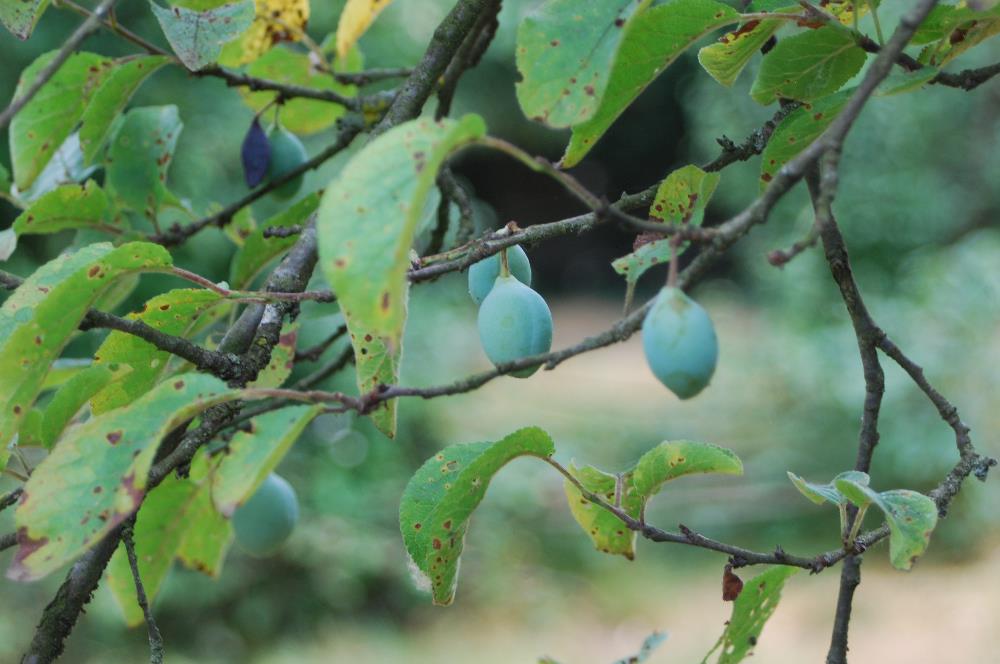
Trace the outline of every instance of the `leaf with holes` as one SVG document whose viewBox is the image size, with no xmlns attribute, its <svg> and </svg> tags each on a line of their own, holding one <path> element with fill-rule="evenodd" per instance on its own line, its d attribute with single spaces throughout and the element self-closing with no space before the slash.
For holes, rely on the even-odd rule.
<svg viewBox="0 0 1000 664">
<path fill-rule="evenodd" d="M 212 479 L 212 496 L 217 510 L 227 517 L 232 516 L 234 510 L 253 494 L 263 481 L 275 468 L 305 428 L 322 410 L 320 406 L 294 405 L 260 415 L 251 419 L 249 431 L 240 430 L 232 438 Z"/>
<path fill-rule="evenodd" d="M 280 387 L 291 373 L 294 367 L 294 359 L 299 330 L 299 322 L 291 322 L 284 325 L 280 333 L 278 342 L 272 350 L 269 362 L 259 373 L 256 379 L 246 386 L 250 388 L 273 388 Z"/>
<path fill-rule="evenodd" d="M 254 0 L 242 0 L 203 11 L 197 11 L 181 7 L 163 8 L 150 0 L 150 6 L 168 41 L 180 60 L 189 70 L 197 71 L 213 63 L 218 59 L 224 45 L 233 40 L 249 29 L 256 16 Z"/>
<path fill-rule="evenodd" d="M 650 497 L 658 493 L 665 482 L 690 474 L 718 473 L 736 475 L 742 474 L 743 468 L 742 463 L 735 453 L 728 449 L 715 445 L 687 440 L 663 442 L 641 456 L 633 471 L 633 481 L 638 494 L 645 497 Z"/>
<path fill-rule="evenodd" d="M 329 72 L 318 70 L 312 62 L 310 55 L 279 46 L 273 49 L 247 67 L 247 73 L 252 76 L 320 91 L 333 92 L 345 97 L 354 97 L 357 93 L 357 86 L 338 83 Z M 280 105 L 280 119 L 282 126 L 295 134 L 313 134 L 331 127 L 345 112 L 344 106 L 326 101 L 304 98 L 293 98 Z M 272 123 L 279 116 L 274 103 L 278 93 L 274 91 L 252 91 L 241 87 L 241 93 L 246 104 L 255 111 L 263 111 L 262 117 Z M 361 71 L 363 60 L 359 51 L 354 49 L 345 56 L 334 61 L 332 68 L 340 74 Z"/>
<path fill-rule="evenodd" d="M 97 393 L 111 383 L 126 376 L 131 370 L 129 366 L 112 364 L 96 364 L 88 367 L 68 380 L 54 395 L 44 410 L 39 432 L 39 444 L 50 449 L 66 427 L 85 404 Z"/>
<path fill-rule="evenodd" d="M 867 56 L 864 50 L 859 47 L 849 31 L 832 27 L 824 27 L 783 38 L 764 58 L 750 93 L 752 98 L 762 104 L 767 105 L 781 98 L 802 101 L 810 101 L 821 98 L 836 92 L 856 74 L 864 64 Z"/>
<path fill-rule="evenodd" d="M 811 483 L 789 471 L 786 473 L 796 489 L 811 501 L 817 504 L 827 502 L 837 505 L 845 505 L 848 501 L 842 493 L 837 490 L 836 482 L 844 478 L 863 485 L 869 485 L 869 476 L 865 473 L 858 471 L 848 471 L 838 474 L 830 483 L 824 484 Z"/>
<path fill-rule="evenodd" d="M 213 405 L 239 397 L 241 393 L 229 389 L 218 379 L 202 374 L 183 374 L 159 385 L 128 406 L 99 415 L 69 430 L 50 455 L 37 466 L 24 488 L 24 496 L 15 513 L 18 547 L 8 573 L 10 579 L 25 581 L 41 578 L 69 562 L 131 515 L 143 500 L 148 473 L 162 437 L 174 427 Z"/>
<path fill-rule="evenodd" d="M 8 452 L 6 448 L 25 412 L 32 407 L 52 363 L 60 354 L 95 299 L 118 278 L 135 272 L 159 270 L 171 266 L 170 254 L 160 246 L 147 243 L 129 243 L 116 248 L 107 243 L 96 243 L 74 252 L 64 254 L 44 265 L 24 281 L 0 307 L 0 466 L 6 463 Z"/>
<path fill-rule="evenodd" d="M 80 146 L 83 152 L 84 161 L 89 164 L 94 162 L 110 133 L 113 122 L 120 114 L 136 90 L 148 77 L 170 61 L 170 57 L 153 55 L 151 56 L 132 56 L 113 61 L 113 66 L 93 95 L 83 115 L 79 133 Z"/>
<path fill-rule="evenodd" d="M 589 120 L 596 111 L 605 90 L 614 57 L 621 43 L 629 18 L 645 10 L 651 0 L 619 0 L 585 3 L 574 0 L 549 0 L 522 21 L 517 32 L 517 67 L 522 79 L 516 86 L 518 99 L 525 116 L 553 127 L 568 127 Z"/>
<path fill-rule="evenodd" d="M 340 15 L 336 32 L 336 49 L 338 54 L 341 58 L 348 53 L 352 47 L 370 26 L 381 12 L 390 4 L 392 0 L 348 0 Z"/>
<path fill-rule="evenodd" d="M 167 368 L 171 354 L 136 336 L 124 332 L 112 331 L 95 353 L 95 363 L 100 364 L 122 364 L 132 367 L 132 372 L 119 381 L 111 384 L 95 396 L 92 401 L 93 413 L 98 414 L 126 405 L 145 393 L 160 381 Z M 140 311 L 127 315 L 128 320 L 140 321 L 157 331 L 173 336 L 186 337 L 204 314 L 224 300 L 216 293 L 206 289 L 177 289 L 156 296 L 145 303 Z"/>
<path fill-rule="evenodd" d="M 500 441 L 452 445 L 432 457 L 421 466 L 407 484 L 400 502 L 400 527 L 416 583 L 431 592 L 434 604 L 447 606 L 454 598 L 459 562 L 471 514 L 481 501 L 492 478 L 506 463 L 520 456 L 550 457 L 554 452 L 553 442 L 542 429 L 531 427 L 514 432 Z"/>
<path fill-rule="evenodd" d="M 252 25 L 238 38 L 226 44 L 219 59 L 220 63 L 229 66 L 250 63 L 263 55 L 280 42 L 291 42 L 301 40 L 310 16 L 310 7 L 309 0 L 256 0 L 256 14 Z"/>
<path fill-rule="evenodd" d="M 604 508 L 586 499 L 577 487 L 568 480 L 564 480 L 564 490 L 573 517 L 594 543 L 596 549 L 604 553 L 623 556 L 630 560 L 634 559 L 635 551 L 636 533 L 628 528 L 619 518 Z M 580 468 L 570 465 L 568 470 L 588 490 L 598 495 L 609 503 L 614 504 L 618 480 L 616 476 L 590 466 Z M 643 497 L 638 494 L 633 483 L 631 471 L 621 475 L 621 508 L 632 517 L 638 519 L 644 502 Z"/>
<path fill-rule="evenodd" d="M 113 61 L 93 53 L 82 52 L 70 56 L 52 77 L 10 122 L 10 151 L 14 182 L 20 192 L 28 189 L 71 133 L 83 115 L 89 100 L 113 65 Z M 39 74 L 55 57 L 56 51 L 51 51 L 40 56 L 21 73 L 15 92 L 15 98 L 23 94 Z"/>
<path fill-rule="evenodd" d="M 135 108 L 126 113 L 112 138 L 108 151 L 106 167 L 106 188 L 134 211 L 144 214 L 149 219 L 155 218 L 161 207 L 167 204 L 177 204 L 177 200 L 166 188 L 167 174 L 183 124 L 180 119 L 177 106 L 167 106 Z"/>
<path fill-rule="evenodd" d="M 792 159 L 805 149 L 823 133 L 844 108 L 854 89 L 852 88 L 804 105 L 791 112 L 775 129 L 762 154 L 761 165 L 760 186 L 762 190 L 766 188 L 783 165 Z"/>
<path fill-rule="evenodd" d="M 107 218 L 108 204 L 107 196 L 94 180 L 89 180 L 83 185 L 63 185 L 41 196 L 14 220 L 12 227 L 18 235 L 37 234 L 49 234 L 75 228 L 95 228 L 120 234 L 123 229 L 122 223 L 116 224 Z"/>
<path fill-rule="evenodd" d="M 336 292 L 352 336 L 358 368 L 359 388 L 365 390 L 368 377 L 375 375 L 388 376 L 387 383 L 394 383 L 405 321 L 408 284 L 406 273 L 410 265 L 410 250 L 439 168 L 449 155 L 486 134 L 481 117 L 468 115 L 459 120 L 432 121 L 419 119 L 402 124 L 381 135 L 356 153 L 326 190 L 320 202 L 317 223 L 320 264 L 331 288 Z M 388 436 L 395 429 L 390 422 Z"/>
<path fill-rule="evenodd" d="M 749 61 L 761 48 L 785 23 L 784 19 L 750 20 L 735 30 L 724 35 L 715 43 L 700 49 L 698 59 L 705 71 L 721 84 L 727 86 L 732 86 Z"/>
<path fill-rule="evenodd" d="M 255 278 L 272 260 L 281 255 L 295 243 L 298 238 L 291 236 L 286 238 L 276 237 L 264 238 L 264 230 L 271 227 L 287 228 L 292 226 L 303 225 L 319 205 L 319 194 L 312 192 L 278 214 L 261 223 L 243 239 L 243 245 L 236 251 L 230 266 L 229 283 L 233 289 L 247 289 Z"/>
<path fill-rule="evenodd" d="M 49 4 L 50 0 L 0 0 L 0 22 L 13 34 L 21 40 L 25 40 L 29 38 L 38 20 Z"/>
<path fill-rule="evenodd" d="M 890 529 L 890 561 L 895 568 L 902 570 L 909 570 L 918 557 L 923 554 L 929 543 L 931 534 L 936 525 L 938 517 L 938 510 L 935 502 L 921 493 L 909 490 L 892 490 L 879 493 L 862 483 L 843 478 L 835 481 L 836 488 L 849 500 L 862 510 L 873 503 L 883 511 Z"/>
<path fill-rule="evenodd" d="M 763 628 L 776 609 L 786 580 L 797 572 L 797 568 L 786 566 L 775 566 L 747 581 L 743 590 L 734 602 L 731 616 L 719 641 L 705 657 L 702 664 L 706 663 L 711 655 L 722 646 L 717 664 L 736 664 L 752 653 L 752 648 L 758 643 Z"/>
<path fill-rule="evenodd" d="M 606 90 L 596 111 L 590 119 L 574 126 L 570 142 L 560 164 L 565 167 L 573 166 L 581 160 L 621 114 L 657 76 L 679 57 L 684 51 L 706 35 L 721 27 L 738 22 L 740 14 L 727 5 L 711 0 L 673 0 L 669 3 L 651 7 L 628 22 L 612 67 Z"/>
</svg>

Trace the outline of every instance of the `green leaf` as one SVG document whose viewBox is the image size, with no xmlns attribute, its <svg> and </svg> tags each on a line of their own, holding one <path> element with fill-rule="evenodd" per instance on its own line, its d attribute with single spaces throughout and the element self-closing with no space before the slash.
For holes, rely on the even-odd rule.
<svg viewBox="0 0 1000 664">
<path fill-rule="evenodd" d="M 252 76 L 322 91 L 334 92 L 346 97 L 354 97 L 357 93 L 357 86 L 338 83 L 328 72 L 321 71 L 312 65 L 309 55 L 279 46 L 267 52 L 247 68 L 247 73 Z M 298 134 L 313 134 L 330 127 L 346 112 L 343 106 L 326 101 L 301 98 L 297 98 L 285 102 L 280 108 L 280 122 L 288 130 Z M 253 92 L 241 87 L 241 93 L 246 104 L 256 112 L 268 107 L 262 118 L 273 123 L 277 113 L 274 101 L 278 93 L 273 91 L 261 91 Z M 345 57 L 334 59 L 333 68 L 339 73 L 359 72 L 363 66 L 363 58 L 355 47 Z"/>
<path fill-rule="evenodd" d="M 15 513 L 19 548 L 7 573 L 12 580 L 27 581 L 43 577 L 76 557 L 132 513 L 143 501 L 148 472 L 162 437 L 174 427 L 211 406 L 240 396 L 240 392 L 230 390 L 218 379 L 202 374 L 184 374 L 161 384 L 126 407 L 99 415 L 69 430 L 50 455 L 38 465 L 24 486 L 25 496 Z"/>
<path fill-rule="evenodd" d="M 586 499 L 573 483 L 566 479 L 564 483 L 564 490 L 573 517 L 594 543 L 596 549 L 604 553 L 623 556 L 630 560 L 634 559 L 635 551 L 636 533 L 628 528 L 619 518 L 604 508 Z M 578 468 L 570 464 L 569 471 L 587 490 L 599 495 L 613 505 L 616 493 L 617 477 L 590 466 Z M 638 519 L 645 499 L 637 493 L 634 485 L 631 472 L 622 473 L 621 508 L 632 517 Z"/>
<path fill-rule="evenodd" d="M 23 191 L 15 189 L 17 196 L 23 201 L 30 204 L 60 185 L 82 182 L 97 170 L 97 165 L 85 166 L 79 140 L 79 134 L 75 131 L 66 139 L 28 189 Z"/>
<path fill-rule="evenodd" d="M 44 447 L 51 448 L 68 424 L 90 398 L 115 380 L 119 380 L 131 371 L 130 367 L 123 365 L 112 365 L 95 364 L 74 375 L 55 393 L 45 409 L 39 433 L 39 442 Z"/>
<path fill-rule="evenodd" d="M 614 60 L 606 90 L 593 117 L 583 123 L 574 126 L 571 139 L 561 163 L 564 168 L 578 163 L 621 114 L 653 80 L 695 42 L 720 27 L 738 22 L 740 14 L 727 5 L 711 0 L 673 0 L 665 4 L 654 6 L 639 14 L 627 23 L 620 47 Z"/>
<path fill-rule="evenodd" d="M 382 385 L 390 385 L 398 382 L 401 345 L 391 350 L 382 339 L 364 329 L 356 326 L 349 331 L 355 353 L 356 379 L 360 394 L 366 394 L 377 389 Z M 397 401 L 393 399 L 381 402 L 367 414 L 377 429 L 390 439 L 395 437 L 397 422 Z"/>
<path fill-rule="evenodd" d="M 305 428 L 323 410 L 318 406 L 294 405 L 251 418 L 249 431 L 238 431 L 229 443 L 220 466 L 213 476 L 211 494 L 218 512 L 228 517 L 232 515 L 236 508 L 252 495 L 264 480 L 275 468 Z"/>
<path fill-rule="evenodd" d="M 298 201 L 277 215 L 266 220 L 244 238 L 243 244 L 236 252 L 231 262 L 229 278 L 230 286 L 235 289 L 247 289 L 257 275 L 275 258 L 281 255 L 297 241 L 297 237 L 280 238 L 276 237 L 264 238 L 264 230 L 270 227 L 287 227 L 304 224 L 308 218 L 319 206 L 319 193 L 312 193 Z"/>
<path fill-rule="evenodd" d="M 0 162 L 0 191 L 5 192 L 9 191 L 11 184 L 10 175 L 8 169 Z"/>
<path fill-rule="evenodd" d="M 816 504 L 827 502 L 837 505 L 844 505 L 849 501 L 837 488 L 835 483 L 844 478 L 863 485 L 869 484 L 869 476 L 865 473 L 858 471 L 848 471 L 838 474 L 830 483 L 824 484 L 811 483 L 789 471 L 787 475 L 793 484 L 803 495 Z"/>
<path fill-rule="evenodd" d="M 317 219 L 320 264 L 331 287 L 336 292 L 350 331 L 357 361 L 359 389 L 364 390 L 371 376 L 378 376 L 384 384 L 395 382 L 406 312 L 408 285 L 406 274 L 410 264 L 409 253 L 424 210 L 424 206 L 440 165 L 454 151 L 484 135 L 485 127 L 481 118 L 469 114 L 458 121 L 446 120 L 436 123 L 422 118 L 407 122 L 379 136 L 354 155 L 322 196 Z M 394 423 L 382 429 L 391 436 L 394 431 Z"/>
<path fill-rule="evenodd" d="M 639 494 L 645 497 L 651 497 L 660 491 L 663 483 L 689 474 L 718 473 L 736 475 L 742 474 L 743 469 L 741 460 L 729 449 L 714 445 L 686 440 L 665 441 L 647 452 L 639 459 L 633 472 L 633 482 Z"/>
<path fill-rule="evenodd" d="M 197 71 L 213 63 L 219 58 L 223 45 L 239 36 L 248 29 L 254 20 L 256 12 L 253 0 L 242 0 L 204 11 L 195 11 L 182 7 L 163 8 L 150 0 L 151 8 L 173 50 L 181 61 L 189 70 Z"/>
<path fill-rule="evenodd" d="M 188 520 L 188 509 L 198 492 L 198 487 L 192 481 L 171 475 L 144 500 L 136 520 L 133 537 L 139 572 L 148 601 L 152 605 L 171 567 L 177 550 L 190 524 Z M 108 587 L 121 610 L 128 626 L 133 627 L 143 623 L 144 616 L 136 598 L 136 591 L 130 566 L 122 543 L 112 557 L 107 570 Z"/>
<path fill-rule="evenodd" d="M 19 191 L 25 191 L 35 180 L 81 119 L 89 99 L 112 65 L 112 61 L 94 53 L 81 52 L 71 56 L 12 120 L 10 126 L 10 143 L 11 161 L 15 184 Z M 55 56 L 57 51 L 51 51 L 40 56 L 20 74 L 14 97 L 22 95 Z"/>
<path fill-rule="evenodd" d="M 707 73 L 721 84 L 727 86 L 732 86 L 749 61 L 786 21 L 780 19 L 747 21 L 736 30 L 723 35 L 715 44 L 704 47 L 698 52 L 698 60 Z"/>
<path fill-rule="evenodd" d="M 934 501 L 921 493 L 909 490 L 894 490 L 878 493 L 866 485 L 847 479 L 840 479 L 835 482 L 836 488 L 854 504 L 862 509 L 873 503 L 883 511 L 890 529 L 890 562 L 896 569 L 909 570 L 918 557 L 923 554 L 929 544 L 930 536 L 937 523 L 938 511 Z"/>
<path fill-rule="evenodd" d="M 750 93 L 752 98 L 762 104 L 767 105 L 781 98 L 803 101 L 809 101 L 821 98 L 836 92 L 859 71 L 865 62 L 867 55 L 856 43 L 850 32 L 835 27 L 823 27 L 784 38 L 765 56 Z"/>
<path fill-rule="evenodd" d="M 92 401 L 93 413 L 98 414 L 126 405 L 148 391 L 160 380 L 167 368 L 171 354 L 138 337 L 124 332 L 112 331 L 95 353 L 95 362 L 99 364 L 120 364 L 130 366 L 133 371 L 121 380 L 111 384 L 95 396 Z M 183 337 L 188 336 L 201 316 L 223 300 L 217 293 L 206 289 L 177 289 L 156 296 L 145 303 L 140 311 L 127 316 L 127 320 L 139 320 L 161 333 Z"/>
<path fill-rule="evenodd" d="M 947 38 L 942 39 L 938 45 L 928 46 L 932 54 L 927 63 L 938 67 L 942 67 L 972 48 L 1000 33 L 1000 6 L 987 11 L 975 13 L 978 17 L 956 27 Z"/>
<path fill-rule="evenodd" d="M 221 573 L 225 555 L 232 540 L 233 530 L 230 522 L 215 509 L 211 493 L 212 480 L 211 473 L 216 471 L 217 463 L 209 460 L 205 453 L 197 455 L 192 463 L 190 479 L 199 483 L 199 489 L 185 511 L 189 524 L 177 552 L 177 558 L 187 567 L 212 577 L 218 577 Z"/>
<path fill-rule="evenodd" d="M 129 243 L 116 248 L 107 243 L 98 243 L 61 256 L 45 264 L 34 273 L 5 301 L 0 309 L 0 466 L 7 461 L 6 444 L 13 436 L 24 413 L 32 407 L 52 363 L 59 355 L 94 300 L 118 278 L 131 273 L 161 269 L 171 265 L 170 254 L 162 246 L 146 243 Z"/>
<path fill-rule="evenodd" d="M 514 458 L 527 455 L 546 459 L 554 453 L 553 442 L 543 430 L 533 427 L 519 430 L 495 443 L 487 442 L 453 445 L 444 449 L 422 465 L 408 482 L 400 502 L 400 528 L 418 585 L 431 591 L 434 604 L 447 605 L 453 601 L 457 579 L 459 561 L 471 514 L 481 501 L 491 480 L 497 471 Z"/>
<path fill-rule="evenodd" d="M 940 71 L 933 67 L 923 67 L 915 71 L 895 70 L 891 72 L 875 91 L 875 96 L 889 96 L 918 90 L 925 84 L 929 83 Z"/>
<path fill-rule="evenodd" d="M 180 119 L 177 106 L 167 106 L 135 108 L 126 113 L 112 138 L 108 152 L 106 170 L 106 187 L 131 209 L 144 215 L 148 218 L 155 218 L 162 205 L 176 201 L 165 185 L 169 167 L 183 124 Z"/>
<path fill-rule="evenodd" d="M 721 178 L 720 173 L 707 173 L 694 165 L 687 165 L 670 173 L 659 186 L 653 203 L 649 212 L 650 217 L 668 224 L 697 226 L 701 225 L 705 209 Z"/>
<path fill-rule="evenodd" d="M 108 200 L 103 190 L 93 180 L 89 180 L 83 185 L 63 185 L 41 196 L 14 220 L 12 227 L 18 235 L 35 234 L 49 234 L 68 229 L 92 227 L 105 228 L 120 232 L 123 227 L 110 223 L 104 218 L 108 208 Z"/>
<path fill-rule="evenodd" d="M 168 56 L 133 56 L 115 60 L 114 66 L 97 89 L 84 112 L 79 133 L 80 142 L 85 162 L 89 164 L 93 162 L 106 141 L 114 120 L 122 111 L 134 93 L 146 78 L 170 61 Z"/>
<path fill-rule="evenodd" d="M 94 364 L 91 358 L 60 358 L 53 362 L 50 369 L 43 382 L 41 390 L 44 391 L 59 387 L 72 378 Z"/>
<path fill-rule="evenodd" d="M 0 261 L 6 261 L 15 252 L 17 245 L 17 234 L 13 228 L 8 228 L 0 232 Z"/>
<path fill-rule="evenodd" d="M 294 367 L 294 358 L 299 329 L 298 321 L 284 324 L 279 336 L 279 340 L 272 350 L 269 363 L 259 373 L 256 379 L 247 385 L 248 388 L 269 388 L 280 387 L 291 374 Z"/>
<path fill-rule="evenodd" d="M 795 109 L 778 125 L 762 153 L 760 184 L 762 190 L 766 188 L 782 166 L 801 152 L 822 134 L 842 110 L 853 92 L 853 88 L 832 95 Z"/>
<path fill-rule="evenodd" d="M 702 664 L 721 646 L 722 650 L 716 664 L 735 664 L 751 654 L 752 647 L 757 644 L 764 626 L 776 609 L 786 580 L 797 572 L 797 568 L 786 566 L 775 566 L 747 581 L 741 593 L 734 602 L 731 616 L 719 641 L 706 656 Z"/>
<path fill-rule="evenodd" d="M 0 22 L 12 33 L 20 39 L 25 40 L 30 36 L 38 20 L 49 4 L 49 0 L 0 0 Z"/>
<path fill-rule="evenodd" d="M 517 34 L 517 67 L 523 79 L 516 86 L 518 99 L 525 116 L 553 127 L 568 127 L 592 118 L 604 93 L 614 57 L 622 40 L 626 22 L 649 5 L 650 0 L 615 0 L 599 2 L 580 2 L 576 0 L 548 0 L 521 22 Z"/>
</svg>

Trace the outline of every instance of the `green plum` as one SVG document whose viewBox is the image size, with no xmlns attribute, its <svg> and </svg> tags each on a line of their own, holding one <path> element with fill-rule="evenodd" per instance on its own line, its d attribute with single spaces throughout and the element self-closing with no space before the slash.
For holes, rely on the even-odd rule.
<svg viewBox="0 0 1000 664">
<path fill-rule="evenodd" d="M 687 399 L 696 395 L 706 387 L 715 371 L 718 355 L 718 343 L 713 324 L 705 310 L 679 289 L 665 286 L 658 294 L 644 320 L 642 327 L 642 340 L 647 363 L 656 378 L 681 399 Z"/>
<path fill-rule="evenodd" d="M 305 147 L 296 135 L 278 125 L 269 133 L 269 139 L 271 151 L 267 175 L 269 180 L 274 180 L 297 168 L 307 161 L 308 157 Z M 301 174 L 271 192 L 274 197 L 281 200 L 287 200 L 293 198 L 302 186 L 303 178 Z"/>
<path fill-rule="evenodd" d="M 272 472 L 261 484 L 255 493 L 244 504 L 237 508 L 232 518 L 236 539 L 241 548 L 254 556 L 265 556 L 273 553 L 282 545 L 292 532 L 298 519 L 299 509 L 298 502 L 294 489 L 286 480 Z"/>
<path fill-rule="evenodd" d="M 551 347 L 553 323 L 550 311 L 544 299 L 536 292 L 511 275 L 497 277 L 495 284 L 483 301 L 479 311 L 477 323 L 482 346 L 489 360 L 497 365 L 540 353 L 548 352 Z M 510 373 L 514 377 L 525 378 L 537 372 L 539 365 Z"/>
<path fill-rule="evenodd" d="M 470 295 L 477 305 L 482 303 L 493 287 L 501 270 L 501 255 L 497 253 L 472 265 L 468 273 L 468 282 Z M 529 260 L 523 248 L 519 245 L 515 245 L 506 249 L 510 273 L 518 280 L 527 286 L 531 285 L 531 268 Z"/>
</svg>

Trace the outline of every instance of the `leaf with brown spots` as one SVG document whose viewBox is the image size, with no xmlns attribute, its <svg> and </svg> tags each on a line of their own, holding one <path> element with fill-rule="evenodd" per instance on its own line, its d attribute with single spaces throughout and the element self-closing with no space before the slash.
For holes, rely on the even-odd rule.
<svg viewBox="0 0 1000 664">
<path fill-rule="evenodd" d="M 364 393 L 381 385 L 395 383 L 406 315 L 408 284 L 406 273 L 410 265 L 410 251 L 439 168 L 449 155 L 486 134 L 481 117 L 468 115 L 457 121 L 418 119 L 402 124 L 379 136 L 354 155 L 326 190 L 320 203 L 317 224 L 320 265 L 332 289 L 336 292 L 350 332 L 357 362 L 359 389 Z M 394 417 L 384 418 L 380 428 L 390 436 L 394 433 Z M 376 342 L 363 342 L 366 334 L 374 335 Z"/>
<path fill-rule="evenodd" d="M 13 34 L 21 40 L 25 40 L 29 38 L 38 20 L 49 4 L 49 0 L 1 0 L 0 5 L 0 22 Z"/>
<path fill-rule="evenodd" d="M 573 166 L 583 158 L 619 116 L 642 92 L 661 73 L 691 46 L 708 34 L 721 27 L 738 22 L 741 15 L 729 6 L 714 0 L 675 0 L 669 3 L 654 6 L 638 14 L 625 24 L 621 44 L 615 57 L 606 88 L 596 112 L 585 122 L 574 125 L 571 139 L 561 163 L 565 167 Z"/>
<path fill-rule="evenodd" d="M 98 392 L 114 381 L 119 380 L 131 372 L 131 367 L 126 365 L 108 364 L 94 364 L 72 377 L 55 393 L 42 413 L 42 420 L 39 432 L 39 444 L 50 449 L 81 408 Z M 112 434 L 108 433 L 109 441 Z"/>
<path fill-rule="evenodd" d="M 760 49 L 787 21 L 781 19 L 772 19 L 768 20 L 756 20 L 745 23 L 735 30 L 724 35 L 716 42 L 701 49 L 698 53 L 699 62 L 708 74 L 721 84 L 728 87 L 733 85 L 737 78 L 752 58 Z M 793 12 L 796 7 L 789 7 Z"/>
<path fill-rule="evenodd" d="M 229 443 L 220 465 L 212 479 L 212 497 L 217 510 L 225 516 L 231 516 L 237 507 L 253 494 L 263 481 L 275 468 L 306 427 L 322 410 L 320 406 L 294 405 L 260 415 L 250 420 L 251 431 L 238 431 Z"/>
<path fill-rule="evenodd" d="M 719 640 L 702 661 L 707 662 L 709 657 L 721 647 L 721 652 L 715 664 L 736 664 L 752 653 L 752 649 L 758 642 L 764 626 L 777 607 L 783 587 L 787 579 L 798 571 L 796 567 L 784 566 L 775 566 L 746 582 L 743 590 L 734 602 L 731 616 Z"/>
<path fill-rule="evenodd" d="M 718 473 L 736 475 L 742 474 L 743 468 L 742 463 L 735 453 L 728 449 L 715 445 L 687 440 L 664 441 L 644 454 L 636 464 L 633 473 L 633 480 L 637 491 L 641 496 L 650 497 L 658 493 L 665 482 L 690 474 Z"/>
<path fill-rule="evenodd" d="M 49 456 L 37 466 L 24 488 L 26 498 L 14 513 L 21 545 L 8 571 L 8 578 L 25 581 L 41 578 L 71 561 L 133 512 L 142 501 L 148 473 L 160 441 L 169 430 L 213 405 L 237 398 L 241 392 L 229 389 L 219 379 L 202 374 L 186 374 L 178 379 L 162 383 L 129 405 L 97 416 L 68 431 Z M 45 545 L 34 546 L 30 542 L 46 539 Z M 117 441 L 110 445 L 108 434 L 113 434 Z"/>
<path fill-rule="evenodd" d="M 96 243 L 74 252 L 65 253 L 39 268 L 0 307 L 0 468 L 5 464 L 9 453 L 7 446 L 17 429 L 23 415 L 33 404 L 43 386 L 45 378 L 53 362 L 60 354 L 93 302 L 120 277 L 142 271 L 159 270 L 171 265 L 170 255 L 161 246 L 147 243 L 129 243 L 116 248 L 106 243 Z"/>
<path fill-rule="evenodd" d="M 97 364 L 115 364 L 131 366 L 132 372 L 121 380 L 110 384 L 92 398 L 92 411 L 97 414 L 128 404 L 149 390 L 166 375 L 171 354 L 136 336 L 121 331 L 112 331 L 95 353 Z M 203 317 L 209 316 L 214 308 L 229 305 L 217 293 L 206 289 L 176 289 L 156 296 L 145 303 L 140 311 L 127 315 L 127 319 L 140 321 L 160 332 L 174 336 L 189 337 Z"/>
<path fill-rule="evenodd" d="M 19 236 L 31 234 L 51 234 L 68 229 L 87 228 L 123 230 L 123 223 L 107 217 L 108 203 L 107 196 L 94 180 L 88 180 L 84 185 L 70 184 L 61 186 L 46 193 L 36 200 L 14 220 L 13 229 Z"/>
<path fill-rule="evenodd" d="M 457 579 L 459 563 L 471 514 L 482 500 L 493 476 L 510 461 L 521 456 L 550 457 L 554 452 L 554 445 L 549 435 L 535 426 L 514 432 L 496 443 L 485 442 L 451 445 L 429 459 L 417 470 L 408 483 L 400 502 L 400 528 L 417 585 L 431 592 L 434 604 L 447 605 L 453 601 Z"/>
<path fill-rule="evenodd" d="M 301 40 L 310 16 L 310 0 L 255 0 L 255 17 L 251 26 L 238 38 L 226 44 L 220 57 L 220 63 L 229 66 L 246 64 L 254 61 L 282 42 Z"/>
<path fill-rule="evenodd" d="M 232 41 L 249 29 L 256 16 L 254 0 L 240 0 L 211 9 L 200 11 L 179 7 L 164 8 L 151 1 L 150 6 L 168 41 L 180 60 L 189 70 L 196 71 L 202 69 L 217 60 L 225 43 Z"/>
<path fill-rule="evenodd" d="M 572 516 L 592 541 L 598 551 L 614 555 L 621 555 L 630 560 L 634 559 L 635 551 L 636 533 L 629 528 L 613 514 L 602 507 L 586 499 L 575 485 L 567 480 L 564 483 L 564 489 Z M 586 489 L 614 504 L 617 480 L 616 476 L 602 471 L 592 466 L 577 468 L 571 464 L 568 471 L 580 481 Z M 633 483 L 632 472 L 622 473 L 621 508 L 632 517 L 638 519 L 645 499 L 638 494 Z"/>
<path fill-rule="evenodd" d="M 271 388 L 280 387 L 291 373 L 294 366 L 294 357 L 300 324 L 296 321 L 283 326 L 277 343 L 272 350 L 269 363 L 259 373 L 256 379 L 246 386 L 250 388 Z"/>
<path fill-rule="evenodd" d="M 517 98 L 526 117 L 557 127 L 568 127 L 588 120 L 595 112 L 606 87 L 613 60 L 621 42 L 628 19 L 645 10 L 651 0 L 607 0 L 600 2 L 580 2 L 576 0 L 549 0 L 524 19 L 518 28 L 516 49 L 517 67 L 523 79 L 517 84 Z"/>
</svg>

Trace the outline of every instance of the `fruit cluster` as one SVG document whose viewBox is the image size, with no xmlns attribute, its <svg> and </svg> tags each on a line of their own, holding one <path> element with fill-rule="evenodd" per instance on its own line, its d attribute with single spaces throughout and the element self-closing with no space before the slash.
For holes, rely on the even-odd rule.
<svg viewBox="0 0 1000 664">
<path fill-rule="evenodd" d="M 519 245 L 487 258 L 471 266 L 468 277 L 470 297 L 480 306 L 477 323 L 481 344 L 489 360 L 497 366 L 527 357 L 548 352 L 551 347 L 553 325 L 551 313 L 544 299 L 531 288 L 531 268 L 527 255 Z M 540 364 L 510 372 L 513 377 L 525 378 L 536 372 Z"/>
</svg>

